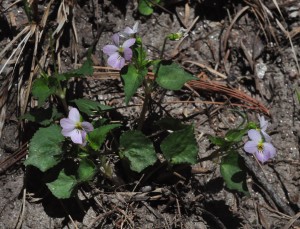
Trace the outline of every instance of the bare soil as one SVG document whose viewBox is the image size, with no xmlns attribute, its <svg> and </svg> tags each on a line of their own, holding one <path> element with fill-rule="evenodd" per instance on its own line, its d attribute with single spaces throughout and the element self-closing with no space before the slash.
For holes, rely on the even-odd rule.
<svg viewBox="0 0 300 229">
<path fill-rule="evenodd" d="M 158 170 L 152 174 L 133 174 L 129 177 L 123 177 L 116 153 L 110 155 L 111 162 L 115 163 L 116 179 L 111 181 L 100 175 L 92 182 L 79 190 L 78 198 L 60 201 L 53 198 L 41 183 L 38 171 L 26 169 L 23 165 L 24 158 L 10 157 L 24 146 L 25 140 L 31 137 L 31 129 L 23 129 L 19 118 L 20 114 L 17 89 L 21 75 L 15 76 L 5 104 L 6 110 L 0 145 L 0 162 L 10 158 L 14 163 L 0 163 L 0 228 L 173 228 L 199 229 L 214 228 L 299 228 L 300 191 L 299 149 L 300 139 L 300 105 L 296 95 L 300 77 L 295 58 L 299 60 L 300 46 L 300 5 L 299 1 L 221 1 L 217 0 L 179 1 L 166 1 L 165 7 L 169 12 L 157 7 L 150 17 L 141 16 L 137 11 L 137 1 L 79 0 L 73 4 L 74 27 L 77 32 L 77 42 L 70 21 L 59 40 L 60 66 L 61 72 L 77 67 L 74 62 L 82 63 L 89 47 L 94 46 L 93 59 L 95 67 L 106 66 L 106 57 L 101 51 L 103 46 L 110 42 L 111 35 L 139 21 L 139 33 L 146 44 L 149 58 L 158 58 L 165 36 L 170 33 L 179 31 L 180 27 L 188 27 L 198 17 L 184 42 L 167 42 L 165 58 L 175 60 L 188 70 L 206 80 L 240 92 L 253 98 L 264 106 L 269 114 L 248 101 L 231 96 L 221 91 L 202 88 L 185 87 L 178 92 L 166 92 L 161 102 L 165 113 L 194 124 L 199 148 L 199 163 L 191 168 L 182 166 L 177 169 L 180 176 L 169 175 L 165 170 Z M 260 167 L 252 156 L 240 151 L 246 163 L 248 176 L 247 181 L 250 197 L 227 189 L 220 174 L 219 165 L 220 159 L 205 160 L 214 150 L 207 137 L 208 134 L 222 136 L 227 130 L 238 126 L 243 119 L 236 110 L 246 114 L 249 120 L 257 121 L 257 114 L 265 114 L 271 124 L 269 128 L 277 154 L 273 160 Z M 81 81 L 72 82 L 75 93 L 116 107 L 124 106 L 124 95 L 119 77 L 100 74 L 95 69 L 95 74 Z M 18 3 L 7 9 L 12 2 L 5 0 L 0 2 L 0 46 L 2 50 L 28 23 L 22 4 Z M 130 103 L 130 107 L 121 109 L 111 118 L 124 121 L 128 126 L 133 124 L 140 112 L 143 94 L 139 91 Z M 44 38 L 37 56 L 41 57 L 49 41 L 47 33 L 53 32 L 58 26 L 56 19 L 60 1 L 55 1 L 51 7 Z M 24 73 L 24 89 L 27 85 L 28 71 L 20 69 L 32 56 L 22 58 L 16 70 Z M 7 76 L 12 67 L 8 65 L 8 70 L 3 72 L 0 79 L 2 90 Z M 38 12 L 42 15 L 49 1 L 39 1 Z M 32 53 L 34 43 L 30 40 L 25 52 Z M 266 66 L 266 73 L 260 76 L 258 66 Z M 162 98 L 159 92 L 153 95 L 154 101 Z M 34 105 L 32 98 L 27 110 Z M 291 36 L 292 46 L 287 35 Z"/>
</svg>

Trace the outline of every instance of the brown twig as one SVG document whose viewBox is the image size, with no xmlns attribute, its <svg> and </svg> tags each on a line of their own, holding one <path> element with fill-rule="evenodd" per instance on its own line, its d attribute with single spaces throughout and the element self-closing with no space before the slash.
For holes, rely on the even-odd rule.
<svg viewBox="0 0 300 229">
<path fill-rule="evenodd" d="M 196 81 L 189 81 L 187 84 L 192 88 L 197 91 L 198 90 L 202 90 L 209 91 L 226 95 L 230 97 L 238 99 L 246 103 L 251 104 L 249 105 L 245 104 L 247 105 L 242 104 L 234 103 L 231 105 L 244 107 L 248 109 L 259 110 L 264 113 L 268 115 L 270 115 L 269 111 L 265 106 L 255 99 L 249 96 L 243 92 L 237 89 L 233 89 L 221 84 L 217 82 L 206 80 L 200 79 Z M 106 72 L 103 71 L 99 72 L 95 72 L 93 77 L 88 77 L 88 80 L 92 79 L 96 80 L 98 77 L 109 76 L 117 78 L 119 77 L 119 72 L 117 71 L 109 71 L 113 68 L 104 67 L 100 67 L 98 66 L 94 68 L 97 70 L 109 70 Z M 151 79 L 153 79 L 154 74 L 155 73 L 149 72 L 147 76 Z M 205 103 L 224 104 L 224 102 L 202 102 Z M 220 76 L 224 77 L 225 76 L 220 73 L 219 73 L 215 70 L 214 73 L 219 75 Z"/>
<path fill-rule="evenodd" d="M 24 157 L 27 153 L 27 146 L 28 142 L 26 142 L 15 152 L 7 158 L 0 162 L 0 174 L 4 172 L 13 165 Z"/>
</svg>

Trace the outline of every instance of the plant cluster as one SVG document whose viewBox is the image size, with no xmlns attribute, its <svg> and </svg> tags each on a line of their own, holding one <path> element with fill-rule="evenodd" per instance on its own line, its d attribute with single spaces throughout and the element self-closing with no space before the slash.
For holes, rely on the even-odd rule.
<svg viewBox="0 0 300 229">
<path fill-rule="evenodd" d="M 114 172 L 105 153 L 105 141 L 111 141 L 116 146 L 115 150 L 124 166 L 130 168 L 133 172 L 140 173 L 157 165 L 164 165 L 167 170 L 172 170 L 175 165 L 182 164 L 196 164 L 198 160 L 198 146 L 195 138 L 193 125 L 183 123 L 179 120 L 171 117 L 164 117 L 152 124 L 162 134 L 145 133 L 145 122 L 153 101 L 152 94 L 159 87 L 165 90 L 179 90 L 190 80 L 198 79 L 186 71 L 178 64 L 172 61 L 162 59 L 164 48 L 160 59 L 152 60 L 148 59 L 143 43 L 142 38 L 138 36 L 138 24 L 136 23 L 133 28 L 127 27 L 122 31 L 113 35 L 111 43 L 103 47 L 103 52 L 108 55 L 107 64 L 119 70 L 124 85 L 125 101 L 127 105 L 138 88 L 142 88 L 144 93 L 144 103 L 139 117 L 135 125 L 127 129 L 119 123 L 114 123 L 105 118 L 105 113 L 110 112 L 113 108 L 91 100 L 80 98 L 73 100 L 68 100 L 67 93 L 69 79 L 75 77 L 82 77 L 93 74 L 93 68 L 89 56 L 80 68 L 66 73 L 55 72 L 50 76 L 44 72 L 33 82 L 32 95 L 38 100 L 38 108 L 23 117 L 30 121 L 37 122 L 41 126 L 30 140 L 28 157 L 25 162 L 25 166 L 33 166 L 45 173 L 54 174 L 54 179 L 46 184 L 53 195 L 59 198 L 68 198 L 75 194 L 77 189 L 82 183 L 91 181 L 100 172 L 107 178 L 111 178 Z M 221 171 L 225 181 L 229 188 L 247 193 L 243 186 L 243 179 L 237 182 L 231 178 L 238 173 L 244 176 L 245 171 L 240 165 L 240 157 L 237 151 L 241 147 L 243 137 L 248 133 L 250 140 L 244 146 L 245 151 L 255 155 L 258 160 L 264 162 L 275 156 L 276 151 L 270 142 L 272 138 L 266 133 L 267 123 L 264 118 L 260 116 L 260 128 L 254 123 L 250 122 L 244 127 L 228 131 L 224 138 L 210 136 L 211 142 L 220 148 L 217 154 L 222 156 Z M 164 44 L 169 40 L 181 39 L 185 34 L 182 32 L 167 35 Z M 121 134 L 116 137 L 114 132 L 117 128 L 121 129 Z M 164 162 L 158 161 L 158 153 L 164 157 Z M 62 118 L 61 107 L 69 118 Z M 56 98 L 60 101 L 54 104 L 50 98 Z M 115 138 L 108 138 L 113 134 Z"/>
</svg>

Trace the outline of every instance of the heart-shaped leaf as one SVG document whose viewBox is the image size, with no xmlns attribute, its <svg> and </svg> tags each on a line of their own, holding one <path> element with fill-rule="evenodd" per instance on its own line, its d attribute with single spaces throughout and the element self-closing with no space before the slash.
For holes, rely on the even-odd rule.
<svg viewBox="0 0 300 229">
<path fill-rule="evenodd" d="M 61 133 L 61 129 L 58 125 L 53 125 L 46 128 L 40 128 L 34 135 L 30 142 L 29 147 L 29 152 L 28 157 L 24 163 L 26 166 L 31 165 L 36 167 L 44 172 L 56 165 L 60 162 L 62 157 L 63 151 L 61 147 L 63 140 L 64 142 L 64 138 Z"/>
<path fill-rule="evenodd" d="M 132 64 L 128 64 L 130 65 L 123 67 L 121 71 L 121 76 L 124 82 L 125 101 L 127 105 L 133 95 L 136 93 L 137 89 L 141 86 L 144 79 L 147 74 L 147 69 L 143 69 L 142 71 L 138 71 Z"/>
<path fill-rule="evenodd" d="M 108 133 L 115 128 L 122 126 L 119 124 L 110 124 L 108 125 L 100 126 L 100 127 L 95 129 L 91 132 L 88 135 L 88 142 L 89 142 L 91 147 L 95 150 L 99 150 L 105 140 Z"/>
<path fill-rule="evenodd" d="M 162 141 L 161 146 L 160 146 L 164 156 L 170 163 L 175 164 L 187 163 L 190 164 L 196 164 L 197 162 L 198 148 L 197 143 L 194 136 L 194 130 L 193 126 L 187 126 L 187 127 L 181 130 L 175 131 L 169 135 Z"/>
<path fill-rule="evenodd" d="M 155 163 L 157 159 L 154 147 L 150 139 L 149 139 L 140 131 L 128 131 L 124 133 L 123 133 L 120 139 L 120 153 L 121 157 L 126 157 L 129 161 L 131 170 L 135 171 L 136 172 L 140 172 L 146 168 L 147 167 L 154 164 Z"/>
<path fill-rule="evenodd" d="M 162 61 L 157 65 L 156 64 L 154 73 L 155 72 L 157 71 L 157 75 L 156 82 L 162 87 L 169 90 L 180 90 L 185 83 L 191 80 L 196 80 L 198 79 L 191 74 L 187 72 L 179 65 L 171 61 Z M 158 67 L 158 72 L 157 70 Z"/>
<path fill-rule="evenodd" d="M 63 169 L 59 174 L 57 179 L 52 182 L 46 184 L 49 189 L 52 193 L 53 195 L 59 199 L 66 199 L 71 197 L 77 184 L 77 180 L 76 180 L 75 176 L 71 175 L 67 175 Z"/>
<path fill-rule="evenodd" d="M 96 172 L 96 167 L 92 160 L 88 159 L 89 158 L 85 158 L 81 160 L 77 171 L 78 175 L 78 179 L 80 182 L 84 182 L 88 181 L 92 179 Z"/>
<path fill-rule="evenodd" d="M 98 102 L 87 99 L 81 99 L 83 98 L 74 100 L 73 101 L 76 105 L 80 111 L 88 115 L 92 115 L 96 112 L 106 111 L 112 109 L 110 106 L 105 105 Z"/>
<path fill-rule="evenodd" d="M 243 161 L 242 157 L 235 151 L 231 151 L 228 155 L 222 158 L 220 170 L 223 178 L 226 184 L 226 185 L 229 189 L 238 191 L 248 195 L 248 192 L 246 184 L 246 170 Z"/>
</svg>

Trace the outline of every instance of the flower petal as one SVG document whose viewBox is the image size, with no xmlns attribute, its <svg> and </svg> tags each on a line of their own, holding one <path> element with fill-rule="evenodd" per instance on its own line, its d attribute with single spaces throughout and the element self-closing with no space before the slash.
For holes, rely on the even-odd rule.
<svg viewBox="0 0 300 229">
<path fill-rule="evenodd" d="M 264 144 L 263 142 L 263 147 L 264 147 L 263 151 L 267 153 L 268 153 L 269 157 L 269 158 L 273 158 L 276 154 L 276 150 L 274 146 L 270 143 L 265 142 Z"/>
<path fill-rule="evenodd" d="M 131 38 L 127 40 L 123 43 L 122 47 L 125 48 L 129 48 L 130 47 L 135 43 L 136 39 L 135 38 Z"/>
<path fill-rule="evenodd" d="M 136 32 L 132 31 L 134 30 L 129 27 L 126 27 L 123 32 L 124 33 L 130 35 L 134 34 Z"/>
<path fill-rule="evenodd" d="M 268 121 L 265 120 L 264 116 L 259 116 L 258 114 L 258 118 L 260 123 L 260 129 L 264 131 L 266 131 L 268 125 Z"/>
<path fill-rule="evenodd" d="M 68 118 L 74 122 L 75 123 L 80 122 L 80 116 L 79 111 L 75 108 L 71 108 L 69 112 L 69 114 Z"/>
<path fill-rule="evenodd" d="M 126 61 L 130 61 L 132 57 L 133 53 L 131 49 L 129 48 L 124 48 L 124 58 Z"/>
<path fill-rule="evenodd" d="M 74 143 L 78 144 L 82 144 L 83 142 L 82 136 L 81 132 L 83 131 L 76 129 L 74 129 L 70 134 L 71 139 Z"/>
<path fill-rule="evenodd" d="M 88 122 L 85 122 L 85 121 L 81 123 L 81 125 L 84 131 L 86 132 L 90 132 L 94 130 L 94 128 L 92 124 Z"/>
<path fill-rule="evenodd" d="M 261 132 L 263 136 L 265 141 L 267 142 L 271 142 L 271 137 L 263 130 L 261 130 Z"/>
<path fill-rule="evenodd" d="M 122 69 L 125 65 L 125 59 L 122 57 L 121 57 L 118 63 L 118 67 L 117 65 L 116 69 Z"/>
<path fill-rule="evenodd" d="M 263 163 L 267 161 L 270 157 L 269 154 L 263 151 L 257 151 L 255 155 L 256 155 L 256 157 L 259 161 Z"/>
<path fill-rule="evenodd" d="M 108 65 L 109 65 L 114 68 L 120 70 L 125 64 L 125 59 L 122 57 L 121 57 L 119 53 L 116 53 L 112 55 L 108 58 Z"/>
<path fill-rule="evenodd" d="M 134 33 L 137 33 L 138 31 L 139 22 L 136 22 L 133 27 L 133 29 L 132 29 Z"/>
<path fill-rule="evenodd" d="M 262 137 L 259 131 L 255 130 L 256 129 L 252 129 L 248 131 L 248 135 L 251 140 L 256 142 L 257 144 L 260 140 L 261 142 Z"/>
<path fill-rule="evenodd" d="M 107 45 L 103 47 L 102 51 L 106 54 L 110 56 L 111 55 L 117 52 L 118 51 L 118 47 L 114 45 Z"/>
<path fill-rule="evenodd" d="M 63 136 L 68 137 L 70 137 L 75 129 L 69 130 L 65 129 L 64 128 L 61 132 Z"/>
<path fill-rule="evenodd" d="M 119 46 L 119 34 L 117 33 L 113 35 L 112 38 L 113 41 L 116 46 Z"/>
<path fill-rule="evenodd" d="M 80 145 L 85 146 L 87 142 L 86 140 L 86 137 L 87 133 L 85 131 L 81 131 L 82 139 L 83 143 Z"/>
<path fill-rule="evenodd" d="M 252 154 L 258 151 L 257 146 L 257 142 L 253 141 L 249 141 L 247 142 L 246 142 L 244 146 L 244 150 L 248 153 L 251 153 Z"/>
<path fill-rule="evenodd" d="M 64 118 L 60 120 L 60 124 L 64 131 L 71 131 L 75 128 L 76 124 L 75 122 L 68 118 Z"/>
</svg>

